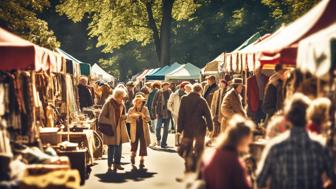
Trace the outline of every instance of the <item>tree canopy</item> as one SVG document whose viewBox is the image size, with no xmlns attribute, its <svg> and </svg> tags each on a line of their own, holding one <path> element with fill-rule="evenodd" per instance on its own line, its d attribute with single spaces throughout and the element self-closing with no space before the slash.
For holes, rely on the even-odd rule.
<svg viewBox="0 0 336 189">
<path fill-rule="evenodd" d="M 167 59 L 168 63 L 176 62 L 183 63 L 189 62 L 201 67 L 224 51 L 228 52 L 234 49 L 250 36 L 258 31 L 263 34 L 273 32 L 283 23 L 288 23 L 301 16 L 315 5 L 320 0 L 303 0 L 299 1 L 287 0 L 280 1 L 276 0 L 154 0 L 59 0 L 55 1 L 45 0 L 13 0 L 0 2 L 0 26 L 42 46 L 53 49 L 59 47 L 85 62 L 94 63 L 98 61 L 104 69 L 123 80 L 146 68 L 153 68 L 163 66 L 159 63 L 163 53 L 172 58 Z M 55 36 L 60 40 L 61 44 L 57 41 Z"/>
<path fill-rule="evenodd" d="M 295 20 L 301 16 L 313 7 L 314 5 L 320 1 L 321 0 L 299 0 L 301 1 L 285 0 L 280 1 L 276 0 L 261 0 L 262 3 L 272 9 L 271 15 L 275 22 L 275 26 L 284 23 L 288 23 Z"/>
<path fill-rule="evenodd" d="M 44 20 L 39 18 L 38 14 L 50 6 L 49 0 L 12 0 L 8 1 L 1 1 L 0 6 L 0 26 L 16 34 L 21 36 L 26 39 L 44 47 L 52 49 L 59 47 L 60 45 L 55 36 L 53 31 L 48 28 L 48 23 Z"/>
<path fill-rule="evenodd" d="M 97 37 L 98 40 L 97 47 L 103 47 L 103 51 L 108 53 L 125 45 L 133 41 L 139 42 L 140 44 L 144 46 L 152 42 L 154 42 L 157 52 L 158 60 L 160 60 L 162 44 L 163 42 L 165 30 L 165 18 L 170 19 L 169 16 L 165 17 L 165 11 L 171 11 L 172 18 L 178 21 L 190 18 L 197 8 L 199 6 L 192 0 L 137 0 L 96 0 L 98 1 L 86 0 L 79 1 L 77 0 L 63 0 L 57 7 L 57 11 L 61 14 L 65 14 L 69 18 L 75 22 L 79 22 L 86 16 L 90 17 L 89 30 L 89 37 Z M 166 29 L 170 30 L 169 22 L 168 25 Z M 168 5 L 172 5 L 171 9 L 169 9 Z"/>
</svg>

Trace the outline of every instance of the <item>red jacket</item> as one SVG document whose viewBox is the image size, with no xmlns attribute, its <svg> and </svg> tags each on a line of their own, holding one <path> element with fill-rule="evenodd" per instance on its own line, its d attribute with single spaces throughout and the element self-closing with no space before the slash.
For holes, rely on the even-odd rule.
<svg viewBox="0 0 336 189">
<path fill-rule="evenodd" d="M 249 110 L 253 112 L 257 112 L 260 106 L 261 106 L 259 96 L 259 91 L 256 77 L 255 75 L 249 78 L 248 77 L 247 84 L 247 92 L 248 104 Z M 264 77 L 264 91 L 269 79 L 266 75 L 262 74 L 261 75 L 260 77 Z"/>
<path fill-rule="evenodd" d="M 237 151 L 226 149 L 218 149 L 210 153 L 204 153 L 205 155 L 202 161 L 201 166 L 201 177 L 205 180 L 207 189 L 251 189 L 252 187 L 250 180 L 248 176 L 243 162 L 240 161 Z"/>
</svg>

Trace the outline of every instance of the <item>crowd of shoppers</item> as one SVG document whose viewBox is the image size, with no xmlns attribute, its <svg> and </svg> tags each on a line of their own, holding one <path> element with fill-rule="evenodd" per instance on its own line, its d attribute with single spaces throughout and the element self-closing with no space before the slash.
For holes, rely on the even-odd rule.
<svg viewBox="0 0 336 189">
<path fill-rule="evenodd" d="M 332 188 L 336 180 L 332 155 L 326 145 L 326 138 L 330 130 L 330 111 L 333 103 L 327 98 L 313 98 L 310 94 L 305 95 L 297 92 L 283 92 L 285 86 L 287 73 L 281 64 L 275 66 L 275 73 L 269 77 L 263 73 L 263 67 L 255 69 L 254 74 L 245 81 L 240 77 L 226 77 L 217 82 L 217 78 L 213 76 L 206 77 L 206 82 L 192 84 L 186 81 L 179 82 L 176 86 L 168 82 L 147 82 L 141 87 L 137 87 L 133 82 L 129 82 L 125 85 L 120 84 L 112 90 L 108 84 L 96 82 L 93 87 L 88 85 L 87 79 L 82 78 L 78 86 L 79 98 L 81 108 L 88 107 L 94 104 L 103 105 L 98 121 L 98 125 L 108 125 L 112 130 L 112 134 L 103 134 L 104 144 L 108 145 L 108 164 L 109 170 L 123 170 L 120 161 L 122 150 L 122 144 L 130 142 L 131 148 L 130 162 L 135 166 L 137 153 L 140 157 L 139 166 L 144 167 L 145 158 L 148 154 L 147 149 L 150 145 L 158 146 L 164 149 L 168 147 L 168 137 L 169 129 L 176 131 L 180 139 L 176 142 L 178 154 L 185 160 L 185 173 L 199 173 L 199 179 L 203 180 L 207 189 L 266 188 L 278 189 L 283 188 L 303 189 L 307 188 Z M 249 147 L 257 133 L 261 132 L 267 142 L 259 162 L 255 164 L 257 170 L 252 174 L 244 159 L 250 152 Z M 210 138 L 211 150 L 205 154 L 206 135 Z"/>
</svg>

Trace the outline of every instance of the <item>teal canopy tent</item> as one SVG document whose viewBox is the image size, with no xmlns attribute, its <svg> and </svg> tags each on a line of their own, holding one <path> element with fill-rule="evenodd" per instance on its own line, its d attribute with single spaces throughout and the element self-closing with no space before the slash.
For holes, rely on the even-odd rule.
<svg viewBox="0 0 336 189">
<path fill-rule="evenodd" d="M 81 75 L 90 76 L 91 72 L 91 65 L 87 63 L 85 63 L 75 58 L 66 52 L 58 48 L 57 50 L 58 52 L 59 53 L 67 59 L 79 64 L 80 68 Z"/>
<path fill-rule="evenodd" d="M 154 73 L 150 75 L 148 75 L 146 76 L 146 80 L 165 80 L 165 75 L 166 75 L 171 72 L 175 70 L 181 66 L 181 64 L 175 62 L 175 63 L 171 65 L 167 65 L 160 69 Z"/>
</svg>

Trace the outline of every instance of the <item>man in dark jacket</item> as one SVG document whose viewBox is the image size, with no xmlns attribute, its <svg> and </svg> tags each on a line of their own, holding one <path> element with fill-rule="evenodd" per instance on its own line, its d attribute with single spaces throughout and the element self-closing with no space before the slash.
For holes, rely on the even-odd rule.
<svg viewBox="0 0 336 189">
<path fill-rule="evenodd" d="M 203 95 L 203 96 L 206 100 L 208 104 L 209 108 L 211 105 L 213 96 L 215 91 L 217 91 L 219 88 L 216 82 L 216 77 L 214 76 L 210 76 L 208 77 L 207 78 L 207 83 L 204 88 Z"/>
<path fill-rule="evenodd" d="M 281 64 L 276 64 L 275 69 L 276 73 L 271 76 L 268 83 L 266 87 L 266 89 L 263 102 L 263 109 L 264 111 L 267 115 L 266 122 L 279 110 L 282 108 L 284 99 L 282 94 L 283 90 L 283 81 L 285 78 L 285 70 Z"/>
<path fill-rule="evenodd" d="M 157 119 L 156 132 L 157 141 L 157 145 L 161 145 L 162 149 L 167 147 L 167 140 L 169 129 L 169 123 L 171 119 L 171 114 L 169 110 L 168 109 L 167 104 L 170 96 L 172 92 L 169 88 L 169 83 L 165 82 L 162 85 L 162 89 L 157 92 L 154 98 L 152 106 L 154 112 Z M 163 124 L 164 129 L 162 139 L 161 136 L 161 130 Z"/>
<path fill-rule="evenodd" d="M 265 89 L 269 79 L 266 75 L 262 73 L 262 66 L 255 69 L 255 75 L 251 76 L 247 81 L 247 97 L 248 109 L 247 114 L 251 117 L 253 121 L 257 124 L 263 119 L 265 119 L 265 114 L 262 108 L 262 107 L 264 96 Z"/>
<path fill-rule="evenodd" d="M 179 112 L 177 129 L 178 133 L 183 133 L 182 141 L 180 146 L 178 150 L 179 155 L 185 159 L 185 164 L 186 172 L 190 172 L 195 171 L 197 163 L 203 151 L 206 132 L 207 129 L 212 132 L 213 128 L 212 118 L 210 110 L 208 105 L 205 99 L 201 96 L 202 92 L 202 86 L 199 84 L 195 84 L 193 87 L 193 92 L 186 96 L 182 96 Z M 195 140 L 195 146 L 193 145 Z"/>
<path fill-rule="evenodd" d="M 150 114 L 151 120 L 151 125 L 150 130 L 153 134 L 155 130 L 156 120 L 157 122 L 155 112 L 152 105 L 153 105 L 153 101 L 156 94 L 159 91 L 160 87 L 160 82 L 154 82 L 151 87 L 151 91 L 148 96 L 147 102 L 147 106 Z"/>
<path fill-rule="evenodd" d="M 135 91 L 135 87 L 133 82 L 132 81 L 128 81 L 130 82 L 127 82 L 126 87 L 127 85 L 127 99 L 125 103 L 125 105 L 128 112 L 128 109 L 132 106 L 132 102 L 134 98 L 136 93 Z"/>
<path fill-rule="evenodd" d="M 92 95 L 90 91 L 90 90 L 87 85 L 88 82 L 86 78 L 85 77 L 81 77 L 79 81 L 78 87 L 78 91 L 80 107 L 81 111 L 84 107 L 89 107 L 93 105 L 93 100 Z"/>
</svg>

